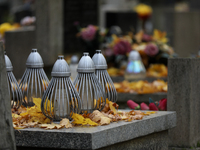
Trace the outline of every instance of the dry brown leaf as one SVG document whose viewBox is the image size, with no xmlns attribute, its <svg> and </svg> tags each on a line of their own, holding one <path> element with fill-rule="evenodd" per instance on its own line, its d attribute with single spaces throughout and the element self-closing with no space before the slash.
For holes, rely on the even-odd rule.
<svg viewBox="0 0 200 150">
<path fill-rule="evenodd" d="M 91 120 L 95 122 L 100 124 L 101 125 L 105 125 L 110 124 L 111 120 L 111 119 L 107 117 L 102 113 L 97 110 L 93 111 L 93 112 L 90 116 Z"/>
<path fill-rule="evenodd" d="M 60 125 L 63 125 L 67 128 L 72 128 L 72 125 L 69 121 L 69 119 L 65 118 L 60 121 Z"/>
<path fill-rule="evenodd" d="M 101 125 L 106 125 L 110 124 L 111 120 L 110 118 L 106 117 L 101 117 L 100 124 Z"/>
<path fill-rule="evenodd" d="M 47 130 L 50 129 L 60 129 L 64 127 L 64 125 L 54 124 L 56 123 L 53 123 L 49 124 L 42 124 L 38 126 L 45 129 Z"/>
</svg>

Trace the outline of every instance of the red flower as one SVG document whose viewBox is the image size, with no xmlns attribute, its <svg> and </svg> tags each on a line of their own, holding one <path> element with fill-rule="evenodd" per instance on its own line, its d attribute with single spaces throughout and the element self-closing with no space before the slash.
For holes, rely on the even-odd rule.
<svg viewBox="0 0 200 150">
<path fill-rule="evenodd" d="M 131 100 L 129 100 L 128 99 L 127 104 L 130 109 L 140 109 L 140 108 L 139 104 L 138 104 Z"/>
<path fill-rule="evenodd" d="M 87 28 L 82 29 L 81 33 L 81 37 L 85 40 L 88 41 L 92 41 L 95 37 L 96 31 L 97 31 L 96 27 L 92 25 L 88 25 Z"/>
<path fill-rule="evenodd" d="M 141 110 L 149 110 L 149 106 L 143 102 L 143 103 L 140 104 Z"/>
<path fill-rule="evenodd" d="M 165 98 L 161 99 L 159 102 L 159 107 L 158 105 L 159 110 L 166 111 L 167 109 L 167 99 Z"/>
<path fill-rule="evenodd" d="M 149 110 L 158 111 L 158 109 L 154 103 L 150 103 L 149 106 Z"/>
<path fill-rule="evenodd" d="M 150 56 L 155 56 L 159 51 L 158 47 L 154 44 L 150 43 L 151 44 L 148 44 L 144 50 L 145 53 Z"/>
<path fill-rule="evenodd" d="M 122 41 L 120 41 L 115 45 L 113 49 L 114 49 L 114 54 L 117 55 L 125 55 L 125 54 L 130 52 L 132 50 L 131 45 L 128 41 L 120 40 Z"/>
</svg>

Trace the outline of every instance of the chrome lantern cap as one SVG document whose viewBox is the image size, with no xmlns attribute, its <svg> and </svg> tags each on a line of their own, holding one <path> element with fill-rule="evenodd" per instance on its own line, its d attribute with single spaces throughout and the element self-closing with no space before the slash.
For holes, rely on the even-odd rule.
<svg viewBox="0 0 200 150">
<path fill-rule="evenodd" d="M 64 58 L 64 56 L 58 56 L 58 58 L 53 67 L 51 74 L 52 77 L 67 77 L 71 76 L 70 70 L 68 65 Z"/>
<path fill-rule="evenodd" d="M 77 72 L 88 73 L 95 72 L 95 68 L 94 63 L 89 55 L 90 54 L 86 52 L 84 53 L 83 54 L 83 55 L 78 64 Z"/>
<path fill-rule="evenodd" d="M 32 49 L 32 50 L 29 56 L 28 57 L 27 61 L 26 62 L 26 66 L 29 68 L 42 68 L 44 65 L 43 61 L 40 55 L 37 51 L 37 49 Z"/>
<path fill-rule="evenodd" d="M 6 52 L 4 52 L 5 61 L 6 67 L 6 71 L 8 72 L 9 71 L 13 71 L 13 67 L 11 62 L 9 58 L 6 54 Z"/>
<path fill-rule="evenodd" d="M 140 54 L 136 51 L 134 50 L 132 50 L 129 55 L 129 57 L 128 61 L 141 60 Z"/>
<path fill-rule="evenodd" d="M 95 69 L 107 69 L 107 63 L 104 56 L 102 55 L 101 50 L 96 50 L 96 54 L 94 54 L 94 56 L 92 58 L 93 61 L 95 66 Z"/>
</svg>

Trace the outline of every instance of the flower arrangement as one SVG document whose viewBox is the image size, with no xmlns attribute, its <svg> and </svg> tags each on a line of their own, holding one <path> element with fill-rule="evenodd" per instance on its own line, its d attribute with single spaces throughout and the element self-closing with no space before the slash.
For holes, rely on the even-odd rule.
<svg viewBox="0 0 200 150">
<path fill-rule="evenodd" d="M 146 68 L 147 68 L 152 64 L 163 64 L 167 66 L 167 59 L 175 54 L 172 47 L 167 44 L 168 40 L 166 36 L 166 32 L 158 31 L 160 30 L 155 29 L 152 35 L 147 34 L 143 31 L 141 31 L 135 34 L 135 35 L 131 32 L 127 35 L 126 35 L 119 37 L 116 35 L 112 35 L 111 38 L 110 42 L 107 44 L 107 48 L 105 54 L 113 55 L 117 58 L 118 55 L 122 55 L 126 57 L 126 60 L 129 53 L 131 50 L 135 50 L 139 52 L 141 56 L 143 62 Z"/>
<path fill-rule="evenodd" d="M 132 41 L 132 40 L 129 36 L 119 37 L 113 34 L 111 38 L 112 39 L 111 43 L 108 44 L 108 47 L 112 49 L 113 49 L 113 54 L 116 55 L 127 55 L 132 49 L 132 45 L 131 47 Z"/>
<path fill-rule="evenodd" d="M 136 34 L 134 39 L 135 41 L 135 42 L 132 46 L 133 49 L 138 51 L 140 54 L 143 60 L 144 65 L 147 67 L 151 64 L 155 64 L 158 63 L 167 65 L 167 59 L 175 54 L 173 48 L 167 44 L 168 40 L 168 39 L 166 36 L 166 32 L 162 32 L 156 29 L 155 29 L 153 33 L 153 35 L 149 35 L 141 31 Z"/>
<path fill-rule="evenodd" d="M 94 54 L 96 49 L 99 49 L 100 44 L 103 42 L 106 32 L 107 31 L 100 31 L 99 27 L 94 25 L 89 24 L 87 27 L 82 27 L 84 28 L 80 27 L 80 26 L 79 22 L 75 22 L 74 24 L 77 28 L 79 32 L 76 34 L 77 38 L 79 38 L 82 44 L 83 46 L 84 44 L 85 49 L 92 55 Z"/>
</svg>

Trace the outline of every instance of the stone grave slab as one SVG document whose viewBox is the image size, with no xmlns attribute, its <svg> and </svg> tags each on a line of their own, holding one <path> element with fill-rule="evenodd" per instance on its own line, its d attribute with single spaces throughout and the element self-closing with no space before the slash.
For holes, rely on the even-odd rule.
<svg viewBox="0 0 200 150">
<path fill-rule="evenodd" d="M 45 149 L 45 148 L 68 149 L 130 149 L 138 149 L 142 150 L 152 148 L 162 148 L 163 150 L 168 149 L 168 134 L 167 130 L 172 128 L 176 126 L 176 113 L 167 111 L 160 111 L 155 114 L 149 116 L 145 116 L 142 120 L 136 120 L 129 122 L 121 121 L 117 122 L 109 124 L 111 125 L 92 127 L 76 127 L 67 129 L 51 130 L 46 130 L 38 128 L 30 128 L 18 130 L 15 130 L 16 144 L 19 150 L 29 148 Z"/>
</svg>

